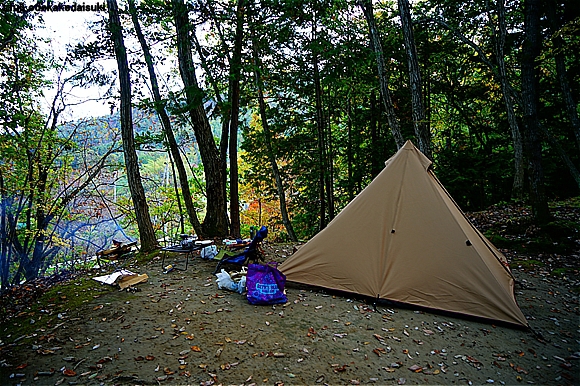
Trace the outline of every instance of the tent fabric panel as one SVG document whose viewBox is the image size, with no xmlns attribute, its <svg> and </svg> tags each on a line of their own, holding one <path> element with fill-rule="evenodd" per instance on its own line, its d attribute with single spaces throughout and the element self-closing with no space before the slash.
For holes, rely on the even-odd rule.
<svg viewBox="0 0 580 386">
<path fill-rule="evenodd" d="M 391 200 L 384 199 L 381 191 L 370 189 L 365 189 L 339 213 L 332 222 L 280 266 L 287 277 L 291 277 L 293 281 L 309 284 L 376 297 L 384 280 L 377 272 L 384 272 L 384 259 L 368 258 L 370 256 L 383 256 L 390 242 L 390 215 L 396 210 L 396 204 Z M 365 205 L 368 201 L 376 202 L 373 206 Z M 350 267 L 345 271 L 344 266 Z M 381 178 L 383 171 L 377 179 Z M 367 242 L 370 238 L 373 242 Z"/>
<path fill-rule="evenodd" d="M 405 171 L 409 173 L 399 187 L 401 192 L 393 242 L 387 256 L 387 271 L 381 294 L 385 298 L 432 308 L 439 308 L 461 313 L 509 321 L 522 318 L 512 310 L 519 311 L 510 288 L 511 278 L 494 257 L 490 257 L 487 248 L 475 230 L 450 199 L 446 192 L 441 190 L 430 173 L 422 173 L 419 157 L 407 157 Z"/>
</svg>

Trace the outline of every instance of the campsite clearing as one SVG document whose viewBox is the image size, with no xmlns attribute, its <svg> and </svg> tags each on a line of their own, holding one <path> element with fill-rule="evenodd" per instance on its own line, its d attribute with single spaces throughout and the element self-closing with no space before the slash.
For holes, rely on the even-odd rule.
<svg viewBox="0 0 580 386">
<path fill-rule="evenodd" d="M 27 337 L 11 336 L 9 330 L 2 330 L 0 383 L 4 385 L 107 384 L 244 384 L 248 385 L 297 384 L 578 384 L 579 352 L 578 311 L 578 270 L 571 270 L 565 275 L 553 275 L 542 265 L 514 266 L 513 271 L 517 280 L 516 299 L 533 328 L 543 335 L 543 340 L 530 332 L 461 318 L 381 305 L 376 310 L 363 299 L 304 286 L 288 285 L 287 290 L 289 300 L 286 305 L 268 306 L 251 306 L 241 294 L 218 289 L 212 272 L 216 262 L 195 259 L 188 271 L 162 272 L 159 259 L 144 266 L 132 267 L 133 272 L 148 273 L 149 281 L 136 286 L 134 291 L 123 291 L 94 283 L 105 292 L 81 307 L 50 314 L 21 315 L 11 323 L 37 323 L 41 327 Z M 284 261 L 292 252 L 293 246 L 267 244 L 267 260 Z"/>
</svg>

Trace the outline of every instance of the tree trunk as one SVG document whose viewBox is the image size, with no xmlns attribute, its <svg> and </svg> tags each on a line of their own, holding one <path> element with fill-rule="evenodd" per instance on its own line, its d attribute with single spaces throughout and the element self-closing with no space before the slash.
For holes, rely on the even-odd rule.
<svg viewBox="0 0 580 386">
<path fill-rule="evenodd" d="M 524 5 L 524 27 L 525 37 L 523 45 L 521 69 L 522 95 L 524 115 L 523 119 L 525 127 L 524 138 L 525 150 L 529 164 L 530 194 L 530 199 L 535 220 L 538 225 L 544 225 L 550 220 L 550 214 L 545 193 L 544 179 L 542 163 L 542 150 L 540 136 L 540 126 L 537 111 L 539 100 L 539 75 L 535 65 L 540 52 L 540 7 L 539 0 L 527 0 Z"/>
<path fill-rule="evenodd" d="M 222 113 L 221 136 L 219 146 L 219 155 L 221 163 L 224 193 L 224 197 L 227 197 L 227 191 L 225 190 L 227 185 L 227 156 L 229 144 L 229 136 L 231 108 L 227 106 L 224 102 L 218 85 L 211 73 L 203 50 L 195 34 L 194 33 L 191 37 L 199 57 L 202 69 L 206 72 L 207 78 L 212 86 L 217 103 L 223 109 Z M 228 91 L 228 96 L 232 95 L 231 84 Z M 224 52 L 229 51 L 226 45 L 222 44 L 224 47 Z"/>
<path fill-rule="evenodd" d="M 327 201 L 325 191 L 325 185 L 327 169 L 326 160 L 326 145 L 324 124 L 324 120 L 319 71 L 317 54 L 312 51 L 313 77 L 315 92 L 315 98 L 316 120 L 318 152 L 319 159 L 318 166 L 319 190 L 320 215 L 319 226 L 319 231 L 325 228 L 327 224 Z"/>
<path fill-rule="evenodd" d="M 432 160 L 433 158 L 431 148 L 431 137 L 424 106 L 423 101 L 421 76 L 413 31 L 409 4 L 407 0 L 398 0 L 399 10 L 400 14 L 409 70 L 411 94 L 412 100 L 412 112 L 415 134 L 418 141 L 419 148 L 423 154 Z"/>
<path fill-rule="evenodd" d="M 332 135 L 331 131 L 330 122 L 326 124 L 327 131 L 326 140 L 327 147 L 326 156 L 327 161 L 326 182 L 326 194 L 328 209 L 328 221 L 330 222 L 334 219 L 335 215 L 335 211 L 334 184 L 334 171 L 333 156 L 334 158 Z"/>
<path fill-rule="evenodd" d="M 504 50 L 507 31 L 505 17 L 505 8 L 503 0 L 498 0 L 497 7 L 498 25 L 496 38 L 496 58 L 498 69 L 498 75 L 501 87 L 509 125 L 511 131 L 514 153 L 514 179 L 512 189 L 512 196 L 520 201 L 523 197 L 524 179 L 523 144 L 522 137 L 517 120 L 514 108 L 513 97 L 511 90 L 509 86 L 504 56 Z"/>
<path fill-rule="evenodd" d="M 37 193 L 36 194 L 38 202 L 36 206 L 35 219 L 36 228 L 34 231 L 34 245 L 32 251 L 32 255 L 30 261 L 27 256 L 24 268 L 24 273 L 26 280 L 31 280 L 37 278 L 43 261 L 45 244 L 48 225 L 52 217 L 46 213 L 47 206 L 46 199 L 46 193 L 48 174 L 46 167 L 42 165 L 38 161 L 37 165 L 38 171 L 38 175 L 36 183 L 37 189 Z M 52 146 L 50 143 L 49 148 Z"/>
<path fill-rule="evenodd" d="M 353 154 L 354 150 L 353 143 L 353 120 L 352 115 L 354 114 L 353 107 L 352 99 L 348 97 L 346 109 L 347 119 L 346 125 L 347 127 L 347 146 L 346 150 L 347 168 L 347 186 L 348 202 L 352 201 L 354 198 L 354 182 L 353 163 L 354 165 Z"/>
<path fill-rule="evenodd" d="M 207 204 L 206 215 L 203 225 L 203 235 L 209 237 L 226 235 L 228 231 L 227 208 L 223 172 L 220 158 L 203 104 L 203 92 L 198 85 L 193 64 L 190 39 L 189 35 L 190 27 L 187 8 L 182 0 L 172 0 L 173 6 L 173 15 L 177 36 L 179 71 L 184 84 L 186 97 L 192 125 L 199 148 L 200 155 L 204 169 L 207 195 Z"/>
<path fill-rule="evenodd" d="M 277 190 L 279 198 L 280 208 L 283 223 L 289 236 L 290 240 L 294 242 L 298 241 L 288 214 L 286 202 L 285 192 L 273 149 L 271 135 L 267 118 L 266 105 L 263 93 L 263 86 L 260 72 L 261 66 L 258 54 L 257 42 L 255 36 L 252 36 L 252 45 L 254 64 L 254 72 L 258 96 L 260 115 L 264 132 L 264 137 L 269 160 L 276 183 Z"/>
<path fill-rule="evenodd" d="M 230 65 L 230 70 L 231 74 L 230 81 L 230 99 L 231 105 L 230 122 L 229 145 L 230 167 L 230 209 L 231 235 L 234 237 L 240 237 L 240 219 L 239 206 L 238 175 L 238 165 L 237 161 L 238 155 L 237 148 L 239 117 L 240 95 L 241 52 L 242 50 L 245 7 L 245 0 L 238 0 L 236 15 L 236 30 L 234 51 Z"/>
<path fill-rule="evenodd" d="M 160 118 L 171 156 L 177 169 L 181 190 L 189 220 L 195 231 L 198 235 L 202 235 L 202 228 L 197 215 L 188 181 L 187 173 L 173 132 L 170 119 L 165 109 L 165 104 L 161 97 L 152 57 L 150 50 L 142 31 L 138 18 L 134 0 L 129 0 L 128 3 L 130 12 L 135 30 L 137 36 L 143 52 L 149 75 L 154 102 L 155 110 Z"/>
<path fill-rule="evenodd" d="M 552 0 L 546 8 L 548 12 L 548 19 L 550 20 L 552 39 L 554 46 L 555 58 L 557 75 L 566 109 L 567 114 L 570 121 L 578 149 L 580 150 L 580 120 L 577 109 L 577 105 L 572 94 L 567 72 L 564 55 L 562 53 L 564 43 L 562 37 L 558 33 L 561 24 L 558 19 L 556 2 Z"/>
<path fill-rule="evenodd" d="M 371 45 L 375 53 L 380 84 L 381 94 L 389 126 L 398 148 L 401 148 L 405 142 L 400 130 L 399 123 L 388 86 L 388 79 L 382 46 L 376 25 L 371 0 L 357 0 L 357 2 L 364 14 L 369 28 L 370 39 Z"/>
<path fill-rule="evenodd" d="M 370 94 L 370 113 L 369 122 L 371 133 L 371 175 L 373 178 L 379 174 L 383 170 L 385 160 L 383 156 L 384 151 L 383 147 L 384 141 L 381 135 L 379 118 L 380 112 L 380 103 L 377 103 L 377 97 L 374 91 Z"/>
<path fill-rule="evenodd" d="M 118 67 L 121 97 L 120 110 L 121 131 L 128 182 L 131 194 L 140 236 L 141 246 L 141 251 L 148 252 L 157 249 L 158 245 L 152 225 L 139 170 L 137 156 L 134 141 L 131 102 L 131 84 L 125 45 L 123 40 L 122 29 L 116 0 L 107 0 L 109 15 L 109 27 L 115 50 L 116 59 Z"/>
<path fill-rule="evenodd" d="M 169 151 L 168 156 L 171 166 L 172 173 L 173 187 L 175 192 L 178 209 L 179 215 L 180 234 L 185 234 L 184 221 L 184 216 L 182 206 L 179 189 L 177 180 L 176 176 L 175 163 L 171 154 Z"/>
<path fill-rule="evenodd" d="M 4 179 L 2 174 L 0 171 L 0 292 L 8 287 L 9 281 L 10 253 L 8 235 L 9 235 L 7 218 L 8 214 L 9 200 L 4 185 Z"/>
</svg>

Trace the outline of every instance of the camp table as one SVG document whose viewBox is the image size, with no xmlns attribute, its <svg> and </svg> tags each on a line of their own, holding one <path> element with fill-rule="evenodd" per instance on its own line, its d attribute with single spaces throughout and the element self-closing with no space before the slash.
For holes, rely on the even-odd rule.
<svg viewBox="0 0 580 386">
<path fill-rule="evenodd" d="M 200 250 L 205 247 L 213 244 L 213 240 L 204 240 L 200 241 L 193 241 L 189 243 L 183 243 L 169 246 L 161 248 L 163 255 L 161 265 L 163 270 L 165 266 L 164 264 L 166 256 L 168 252 L 181 254 L 185 254 L 186 262 L 185 268 L 177 268 L 173 267 L 173 269 L 181 270 L 185 271 L 188 267 L 189 258 L 193 256 L 196 251 Z"/>
</svg>

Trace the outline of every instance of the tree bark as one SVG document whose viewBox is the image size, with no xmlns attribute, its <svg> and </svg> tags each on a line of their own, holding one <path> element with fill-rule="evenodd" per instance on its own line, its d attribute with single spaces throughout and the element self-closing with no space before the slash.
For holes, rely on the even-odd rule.
<svg viewBox="0 0 580 386">
<path fill-rule="evenodd" d="M 203 223 L 203 237 L 223 236 L 228 233 L 227 202 L 225 192 L 225 181 L 219 154 L 203 104 L 203 92 L 198 85 L 193 64 L 189 34 L 190 26 L 187 7 L 182 0 L 172 0 L 173 8 L 173 14 L 177 35 L 177 40 L 179 71 L 184 84 L 187 103 L 192 125 L 199 148 L 201 158 L 204 169 L 207 195 L 207 203 L 206 216 Z"/>
<path fill-rule="evenodd" d="M 408 0 L 398 0 L 398 4 L 401 20 L 409 71 L 410 83 L 412 102 L 412 112 L 415 135 L 417 137 L 419 148 L 423 154 L 432 160 L 431 139 L 429 124 L 426 118 L 425 108 L 423 103 L 422 86 L 421 76 L 413 31 L 409 4 Z"/>
<path fill-rule="evenodd" d="M 229 145 L 229 134 L 231 109 L 224 101 L 217 83 L 215 79 L 212 75 L 203 50 L 195 34 L 194 33 L 191 37 L 200 60 L 201 67 L 205 71 L 208 80 L 214 90 L 214 95 L 216 99 L 218 106 L 222 106 L 223 111 L 222 112 L 221 135 L 219 146 L 219 152 L 222 171 L 223 184 L 223 188 L 226 189 L 227 183 L 227 156 Z M 222 43 L 225 52 L 229 51 L 226 45 Z M 228 91 L 228 96 L 231 96 L 231 85 Z M 224 189 L 224 197 L 227 197 L 227 193 Z"/>
<path fill-rule="evenodd" d="M 116 59 L 118 67 L 121 97 L 120 110 L 121 131 L 127 176 L 129 186 L 131 194 L 140 236 L 141 246 L 141 251 L 148 252 L 157 249 L 158 245 L 149 215 L 149 211 L 145 196 L 138 165 L 138 159 L 135 148 L 132 117 L 131 94 L 131 85 L 126 50 L 124 43 L 122 29 L 116 0 L 107 0 L 109 16 L 109 28 L 114 46 Z"/>
<path fill-rule="evenodd" d="M 181 157 L 180 151 L 172 129 L 171 122 L 165 108 L 165 104 L 161 96 L 152 56 L 141 27 L 138 17 L 134 0 L 129 0 L 128 3 L 131 16 L 137 37 L 143 52 L 150 80 L 152 92 L 154 100 L 154 107 L 161 121 L 162 126 L 168 145 L 169 151 L 177 169 L 181 190 L 189 220 L 195 231 L 198 235 L 202 234 L 202 228 L 194 205 L 186 171 L 185 166 Z"/>
<path fill-rule="evenodd" d="M 388 79 L 382 46 L 376 25 L 371 0 L 357 0 L 358 5 L 362 10 L 365 16 L 369 29 L 371 45 L 375 53 L 379 78 L 381 94 L 389 126 L 398 148 L 401 148 L 404 144 L 404 139 L 401 133 L 399 123 L 388 86 Z"/>
<path fill-rule="evenodd" d="M 544 225 L 550 220 L 550 214 L 545 193 L 544 178 L 542 163 L 542 150 L 540 136 L 540 126 L 537 111 L 539 100 L 539 75 L 535 65 L 540 52 L 540 5 L 539 0 L 527 0 L 524 5 L 524 30 L 525 36 L 523 45 L 521 69 L 522 95 L 524 115 L 523 119 L 525 127 L 524 138 L 525 150 L 529 164 L 530 194 L 530 199 L 535 220 L 538 225 Z"/>
</svg>

